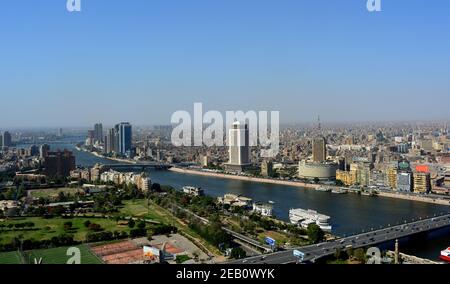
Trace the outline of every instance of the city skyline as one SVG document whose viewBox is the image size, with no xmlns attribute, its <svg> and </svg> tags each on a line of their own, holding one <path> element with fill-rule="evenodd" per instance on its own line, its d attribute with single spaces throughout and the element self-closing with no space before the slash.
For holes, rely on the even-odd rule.
<svg viewBox="0 0 450 284">
<path fill-rule="evenodd" d="M 382 13 L 368 13 L 364 1 L 285 1 L 282 5 L 273 1 L 217 1 L 213 4 L 206 1 L 189 2 L 135 1 L 131 4 L 124 1 L 84 1 L 82 13 L 67 13 L 64 2 L 59 5 L 52 1 L 29 2 L 7 1 L 0 11 L 0 27 L 5 41 L 0 58 L 2 63 L 0 92 L 6 104 L 21 100 L 19 113 L 13 108 L 4 109 L 0 114 L 0 128 L 19 127 L 74 127 L 87 126 L 97 121 L 111 125 L 116 121 L 129 121 L 135 125 L 169 125 L 171 114 L 178 110 L 192 111 L 192 103 L 203 102 L 206 108 L 216 110 L 279 110 L 281 123 L 309 121 L 319 113 L 324 121 L 367 121 L 448 120 L 446 109 L 439 106 L 450 104 L 450 40 L 444 36 L 450 21 L 446 14 L 450 5 L 441 1 L 414 2 L 406 1 L 384 1 Z"/>
</svg>

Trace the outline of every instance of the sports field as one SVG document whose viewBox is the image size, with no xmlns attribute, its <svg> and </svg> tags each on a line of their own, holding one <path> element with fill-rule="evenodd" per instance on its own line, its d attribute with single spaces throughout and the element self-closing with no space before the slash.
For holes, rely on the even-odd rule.
<svg viewBox="0 0 450 284">
<path fill-rule="evenodd" d="M 15 251 L 14 252 L 10 252 L 0 253 L 0 264 L 22 264 L 21 257 L 19 253 Z"/>
<path fill-rule="evenodd" d="M 60 248 L 46 249 L 29 251 L 25 252 L 24 255 L 25 261 L 29 263 L 34 263 L 35 259 L 40 260 L 38 259 L 42 258 L 42 264 L 67 264 L 67 262 L 73 255 L 67 255 L 68 247 L 62 247 Z M 86 245 L 75 246 L 80 250 L 80 256 L 81 264 L 102 264 L 101 260 L 94 255 L 89 249 Z"/>
<path fill-rule="evenodd" d="M 130 229 L 126 226 L 119 225 L 115 220 L 99 218 L 70 218 L 72 219 L 57 218 L 47 219 L 39 217 L 31 217 L 27 218 L 17 218 L 1 221 L 0 224 L 7 226 L 10 224 L 14 225 L 18 223 L 31 222 L 36 225 L 31 229 L 18 229 L 3 227 L 0 231 L 0 244 L 9 243 L 16 237 L 21 237 L 24 239 L 33 239 L 37 240 L 50 239 L 55 236 L 58 236 L 62 234 L 69 234 L 73 235 L 75 240 L 80 241 L 84 241 L 89 229 L 84 226 L 84 222 L 88 220 L 92 223 L 100 225 L 103 229 L 111 232 L 116 231 L 120 232 L 125 231 L 129 233 Z M 64 225 L 65 222 L 72 222 L 72 228 L 69 230 L 65 230 Z"/>
<path fill-rule="evenodd" d="M 31 197 L 36 198 L 44 197 L 45 198 L 56 198 L 58 197 L 60 193 L 64 193 L 65 195 L 69 195 L 73 196 L 77 193 L 84 193 L 84 190 L 79 188 L 49 188 L 51 189 L 47 189 L 31 190 L 29 192 L 31 196 Z"/>
</svg>

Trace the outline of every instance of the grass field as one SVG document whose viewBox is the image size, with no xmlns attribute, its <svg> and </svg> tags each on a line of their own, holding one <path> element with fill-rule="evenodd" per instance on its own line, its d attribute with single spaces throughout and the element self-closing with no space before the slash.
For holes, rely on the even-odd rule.
<svg viewBox="0 0 450 284">
<path fill-rule="evenodd" d="M 21 258 L 19 253 L 15 251 L 14 252 L 10 252 L 0 253 L 0 264 L 22 264 Z"/>
<path fill-rule="evenodd" d="M 204 240 L 186 224 L 172 214 L 164 208 L 158 205 L 153 202 L 150 202 L 150 206 L 147 205 L 147 200 L 133 200 L 131 201 L 124 201 L 124 207 L 120 211 L 120 213 L 130 216 L 142 218 L 149 219 L 170 225 L 177 227 L 179 231 L 183 232 L 200 243 L 204 246 L 211 252 L 217 255 L 221 255 L 217 248 L 213 246 Z"/>
<path fill-rule="evenodd" d="M 24 257 L 28 263 L 34 263 L 34 260 L 42 258 L 42 264 L 67 264 L 67 261 L 73 256 L 67 254 L 68 247 L 62 247 L 60 248 L 46 249 L 29 251 L 24 253 Z M 80 251 L 81 255 L 80 256 L 81 264 L 100 264 L 102 263 L 89 249 L 85 244 L 80 246 L 76 246 Z"/>
<path fill-rule="evenodd" d="M 171 218 L 172 215 L 162 211 L 158 209 L 159 207 L 151 203 L 149 207 L 146 200 L 140 199 L 138 200 L 131 200 L 123 201 L 124 206 L 120 209 L 120 213 L 123 215 L 154 220 L 159 222 L 168 223 L 173 220 Z"/>
<path fill-rule="evenodd" d="M 66 219 L 60 218 L 46 219 L 38 217 L 31 217 L 27 218 L 19 218 L 7 220 L 0 223 L 6 225 L 27 222 L 33 222 L 36 226 L 31 230 L 17 230 L 13 231 L 0 229 L 0 243 L 9 243 L 15 237 L 22 236 L 23 239 L 33 239 L 37 240 L 50 239 L 55 236 L 58 236 L 65 233 L 74 235 L 75 240 L 84 242 L 86 235 L 89 231 L 84 225 L 84 222 L 88 220 L 92 223 L 99 224 L 104 230 L 111 231 L 118 231 L 120 232 L 125 231 L 129 233 L 129 228 L 126 226 L 119 226 L 115 220 L 113 220 L 98 218 L 80 218 Z M 69 221 L 73 223 L 72 229 L 68 231 L 64 230 L 64 223 Z"/>
<path fill-rule="evenodd" d="M 77 188 L 56 188 L 54 189 L 46 189 L 34 190 L 30 191 L 31 196 L 34 198 L 38 198 L 42 197 L 49 198 L 56 198 L 58 197 L 59 193 L 63 192 L 65 195 L 69 194 L 73 196 L 75 193 L 80 192 L 85 192 L 81 189 Z"/>
</svg>

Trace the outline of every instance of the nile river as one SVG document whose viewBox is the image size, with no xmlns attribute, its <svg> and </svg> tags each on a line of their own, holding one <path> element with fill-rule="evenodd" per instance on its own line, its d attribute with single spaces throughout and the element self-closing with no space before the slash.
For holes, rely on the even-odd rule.
<svg viewBox="0 0 450 284">
<path fill-rule="evenodd" d="M 268 184 L 203 176 L 185 174 L 168 171 L 150 171 L 152 182 L 169 185 L 179 189 L 186 185 L 201 187 L 205 193 L 214 197 L 222 196 L 227 193 L 231 193 L 249 197 L 256 201 L 274 201 L 274 214 L 279 218 L 288 222 L 289 209 L 296 208 L 312 209 L 330 216 L 334 234 L 343 236 L 388 225 L 393 225 L 414 218 L 431 216 L 438 213 L 450 210 L 448 206 L 444 206 L 412 201 L 380 197 L 370 197 L 351 194 L 340 195 L 284 185 Z M 431 241 L 415 242 L 412 248 L 410 244 L 406 244 L 403 252 L 434 259 L 439 255 L 439 251 L 450 245 L 450 237 L 448 232 L 442 232 Z M 51 150 L 67 148 L 75 153 L 77 165 L 83 166 L 92 166 L 97 163 L 113 164 L 113 161 L 107 160 L 82 151 L 77 151 L 73 145 L 67 144 L 53 144 Z"/>
</svg>

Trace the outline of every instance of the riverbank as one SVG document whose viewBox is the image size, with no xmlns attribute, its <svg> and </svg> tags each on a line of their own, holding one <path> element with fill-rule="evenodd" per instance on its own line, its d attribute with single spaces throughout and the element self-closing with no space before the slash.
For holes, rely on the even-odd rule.
<svg viewBox="0 0 450 284">
<path fill-rule="evenodd" d="M 117 162 L 129 164 L 137 164 L 137 162 L 136 161 L 132 161 L 128 159 L 115 158 L 111 157 L 107 157 L 100 154 L 96 152 L 88 151 L 87 149 L 81 148 L 77 146 L 76 145 L 76 150 L 85 152 L 93 155 L 99 158 L 101 158 Z"/>
<path fill-rule="evenodd" d="M 179 173 L 198 175 L 203 176 L 231 179 L 246 181 L 262 183 L 293 186 L 304 188 L 313 189 L 320 187 L 320 185 L 307 183 L 290 181 L 282 180 L 271 179 L 251 177 L 219 173 L 199 171 L 197 170 L 184 169 L 173 167 L 168 170 Z"/>
<path fill-rule="evenodd" d="M 239 180 L 253 182 L 274 184 L 292 186 L 309 189 L 316 189 L 322 185 L 313 184 L 291 181 L 262 178 L 251 177 L 245 176 L 233 175 L 221 173 L 207 172 L 198 170 L 175 168 L 177 167 L 173 167 L 168 170 L 174 172 L 187 174 L 221 178 Z M 421 202 L 429 203 L 439 205 L 443 205 L 450 206 L 450 201 L 421 196 L 411 195 L 407 195 L 394 192 L 379 192 L 379 196 L 390 198 L 400 199 Z"/>
<path fill-rule="evenodd" d="M 389 193 L 391 192 L 379 192 L 379 196 L 391 198 L 401 199 L 413 201 L 423 202 L 440 205 L 445 205 L 449 206 L 450 205 L 450 201 L 446 200 L 442 200 L 428 197 L 412 195 L 408 195 L 402 194 L 395 192 Z"/>
</svg>

